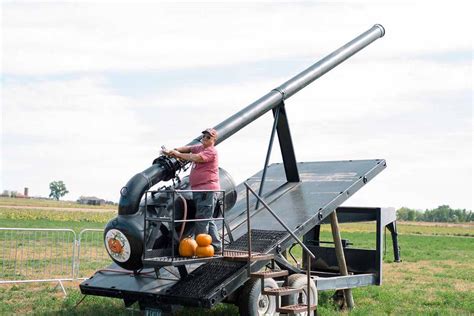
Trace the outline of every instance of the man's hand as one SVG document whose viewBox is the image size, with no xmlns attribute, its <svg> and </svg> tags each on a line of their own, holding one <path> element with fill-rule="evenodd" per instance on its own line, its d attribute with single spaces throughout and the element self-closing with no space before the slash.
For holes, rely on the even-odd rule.
<svg viewBox="0 0 474 316">
<path fill-rule="evenodd" d="M 176 158 L 179 153 L 176 149 L 168 150 L 165 146 L 161 146 L 161 154 L 171 157 L 172 157 Z"/>
<path fill-rule="evenodd" d="M 162 149 L 161 152 L 161 154 L 171 157 L 178 158 L 178 156 L 180 153 L 180 152 L 174 149 L 170 150 Z"/>
<path fill-rule="evenodd" d="M 192 154 L 189 149 L 188 147 L 180 147 L 177 149 L 167 150 L 163 145 L 161 148 L 161 153 L 164 155 L 182 160 L 190 161 L 195 162 L 204 162 L 203 158 L 199 155 Z"/>
<path fill-rule="evenodd" d="M 179 153 L 178 151 L 173 149 L 174 150 L 171 150 L 167 151 L 167 155 L 171 157 L 177 158 Z"/>
<path fill-rule="evenodd" d="M 163 145 L 162 147 L 161 145 L 161 149 L 160 153 L 163 155 L 164 155 L 168 156 L 170 151 Z"/>
</svg>

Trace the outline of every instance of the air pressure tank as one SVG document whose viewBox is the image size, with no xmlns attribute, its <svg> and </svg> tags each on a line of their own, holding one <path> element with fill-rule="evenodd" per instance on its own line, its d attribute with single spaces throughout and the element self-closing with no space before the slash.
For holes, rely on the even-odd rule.
<svg viewBox="0 0 474 316">
<path fill-rule="evenodd" d="M 145 208 L 145 202 L 144 197 L 140 203 L 139 210 L 133 214 L 119 215 L 108 223 L 104 231 L 104 238 L 105 246 L 110 256 L 114 262 L 123 268 L 129 270 L 137 270 L 143 268 L 142 256 L 144 252 L 144 229 L 145 213 L 149 216 L 153 213 L 160 212 L 160 216 L 171 216 L 173 207 L 175 207 L 175 219 L 183 219 L 184 210 L 184 200 L 186 201 L 187 215 L 187 219 L 193 219 L 195 210 L 194 203 L 192 199 L 192 193 L 185 193 L 175 194 L 174 200 L 171 198 L 172 194 L 161 194 L 159 192 L 154 196 L 148 193 L 147 208 Z M 234 181 L 228 172 L 219 167 L 219 178 L 221 190 L 225 192 L 225 198 L 222 200 L 225 212 L 235 205 L 237 198 L 236 186 Z M 164 228 L 158 223 L 157 227 L 152 231 L 147 231 L 147 235 L 153 239 L 150 244 L 148 236 L 146 250 L 150 247 L 154 247 L 155 253 L 160 253 L 165 256 L 170 253 L 170 242 L 153 242 L 157 240 L 169 239 L 169 237 L 163 235 Z M 190 190 L 188 177 L 185 177 L 180 184 L 175 186 L 174 189 L 179 190 Z M 186 223 L 186 232 L 192 231 L 193 223 Z M 220 223 L 216 222 L 219 227 Z"/>
</svg>

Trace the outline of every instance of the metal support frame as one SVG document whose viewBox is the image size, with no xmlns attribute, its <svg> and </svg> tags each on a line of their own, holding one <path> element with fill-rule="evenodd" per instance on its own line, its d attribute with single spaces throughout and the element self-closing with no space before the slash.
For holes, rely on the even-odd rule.
<svg viewBox="0 0 474 316">
<path fill-rule="evenodd" d="M 256 192 L 255 193 L 245 181 L 244 184 L 246 188 L 247 208 L 247 216 L 248 240 L 248 262 L 247 264 L 248 274 L 249 277 L 251 273 L 251 231 L 250 218 L 249 195 L 249 191 L 255 196 L 258 201 L 260 201 L 267 210 L 285 229 L 302 248 L 306 252 L 307 256 L 307 267 L 306 271 L 307 279 L 307 315 L 311 315 L 311 302 L 310 298 L 311 288 L 310 284 L 311 280 L 311 259 L 315 259 L 316 257 L 307 247 L 291 230 L 282 220 L 279 216 L 274 213 L 271 209 Z M 263 281 L 262 283 L 262 289 L 263 287 Z"/>
<path fill-rule="evenodd" d="M 278 120 L 279 120 L 280 109 L 284 106 L 284 102 L 282 100 L 281 106 L 277 107 L 273 112 L 274 116 L 274 121 L 272 129 L 268 147 L 264 165 L 262 170 L 262 176 L 259 191 L 257 195 L 262 196 L 265 181 L 267 170 L 268 165 L 272 150 L 275 133 L 277 129 Z M 256 204 L 255 209 L 258 209 L 259 205 L 259 201 L 257 200 Z"/>
<path fill-rule="evenodd" d="M 268 211 L 283 227 L 298 243 L 314 260 L 315 258 L 314 254 L 310 251 L 304 243 L 302 243 L 298 237 L 291 230 L 281 219 L 278 215 L 275 214 L 275 213 L 265 201 L 245 182 L 244 183 L 244 184 L 247 189 L 247 196 L 250 191 L 262 204 Z M 246 212 L 249 213 L 249 207 Z M 250 224 L 248 224 L 248 227 L 250 227 Z"/>
<path fill-rule="evenodd" d="M 286 113 L 285 106 L 284 102 L 282 101 L 280 106 L 276 109 L 273 109 L 274 116 L 276 117 L 276 112 L 278 108 L 277 131 L 278 136 L 286 177 L 288 182 L 300 182 L 300 179 L 293 145 L 289 125 L 288 118 Z"/>
<path fill-rule="evenodd" d="M 330 215 L 332 233 L 335 247 L 336 254 L 341 276 L 345 276 L 349 275 L 342 245 L 341 238 L 338 221 L 336 211 L 335 209 Z M 354 305 L 354 302 L 352 294 L 352 290 L 348 288 L 343 290 L 346 303 L 349 309 L 353 309 Z"/>
<path fill-rule="evenodd" d="M 247 213 L 246 211 L 247 219 L 247 236 L 248 256 L 247 269 L 248 275 L 250 278 L 251 272 L 251 255 L 252 251 L 251 234 L 250 210 L 249 189 L 250 189 L 246 184 L 246 195 Z"/>
<path fill-rule="evenodd" d="M 391 232 L 393 249 L 394 255 L 394 261 L 397 262 L 401 262 L 400 255 L 400 249 L 398 243 L 398 234 L 397 230 L 396 221 L 393 221 L 386 225 L 386 228 Z"/>
<path fill-rule="evenodd" d="M 377 279 L 377 285 L 381 285 L 382 281 L 383 258 L 383 238 L 382 233 L 384 229 L 384 225 L 382 223 L 382 217 L 381 210 L 379 210 L 376 214 L 376 260 L 375 260 L 378 266 L 377 271 L 376 277 Z"/>
<path fill-rule="evenodd" d="M 163 190 L 159 191 L 145 191 L 145 204 L 144 229 L 143 233 L 145 246 L 147 243 L 147 222 L 166 222 L 171 223 L 170 237 L 171 239 L 171 258 L 165 257 L 161 260 L 151 260 L 146 257 L 146 248 L 142 255 L 142 261 L 153 266 L 178 266 L 181 277 L 185 277 L 188 273 L 184 265 L 186 264 L 204 262 L 216 258 L 223 258 L 224 248 L 225 224 L 225 203 L 222 204 L 222 216 L 215 218 L 213 217 L 207 218 L 176 220 L 175 218 L 176 208 L 176 204 L 174 203 L 176 194 L 183 193 L 192 193 L 196 192 L 209 193 L 209 192 L 222 194 L 222 199 L 225 200 L 225 190 Z M 220 255 L 215 255 L 212 257 L 194 258 L 184 259 L 175 255 L 175 239 L 176 235 L 175 228 L 176 223 L 182 223 L 206 221 L 210 221 L 213 220 L 219 220 L 223 221 L 222 230 L 221 249 L 222 251 Z M 148 204 L 148 194 L 152 195 L 158 193 L 172 194 L 173 205 L 171 217 L 162 217 L 152 218 L 147 216 Z"/>
<path fill-rule="evenodd" d="M 286 176 L 287 182 L 298 182 L 300 181 L 298 169 L 290 131 L 288 119 L 286 114 L 284 101 L 282 100 L 280 104 L 272 110 L 273 112 L 274 120 L 266 156 L 262 174 L 261 182 L 258 195 L 262 196 L 268 165 L 272 151 L 275 134 L 276 131 L 278 137 Z M 259 209 L 260 202 L 261 201 L 257 200 L 255 209 Z"/>
<path fill-rule="evenodd" d="M 229 243 L 235 242 L 234 241 L 233 234 L 228 222 L 224 220 L 223 223 L 225 227 L 229 241 Z M 224 217 L 224 209 L 225 207 L 223 202 L 224 198 L 221 202 L 221 200 L 218 200 L 217 203 L 219 203 L 218 211 L 217 214 L 214 215 L 217 217 Z M 224 233 L 222 242 L 225 243 L 224 239 L 225 235 Z"/>
</svg>

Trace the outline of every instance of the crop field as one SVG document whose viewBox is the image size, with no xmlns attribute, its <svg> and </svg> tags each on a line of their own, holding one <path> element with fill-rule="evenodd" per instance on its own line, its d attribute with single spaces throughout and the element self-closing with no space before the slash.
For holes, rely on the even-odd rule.
<svg viewBox="0 0 474 316">
<path fill-rule="evenodd" d="M 394 263 L 390 234 L 387 232 L 383 271 L 383 285 L 353 289 L 353 294 L 356 307 L 353 311 L 342 313 L 353 315 L 474 315 L 474 224 L 413 223 L 414 222 L 398 223 L 402 262 Z M 83 297 L 78 288 L 79 281 L 64 282 L 67 293 L 66 298 L 56 283 L 24 283 L 0 285 L 0 315 L 18 314 L 111 315 L 141 315 L 137 307 L 125 308 L 122 300 L 88 296 L 77 306 Z M 0 198 L 0 227 L 47 228 L 68 228 L 77 233 L 86 228 L 103 228 L 106 222 L 115 216 L 117 210 L 112 207 L 88 207 L 85 211 L 83 206 L 77 207 L 63 202 L 22 200 Z M 356 248 L 372 248 L 374 244 L 373 225 L 366 223 L 341 224 L 342 238 L 349 239 Z M 220 304 L 211 310 L 188 308 L 179 311 L 177 315 L 238 315 L 238 309 L 231 305 Z M 340 315 L 331 298 L 332 291 L 319 292 L 318 315 Z M 86 276 L 107 265 L 110 261 L 106 259 L 81 263 L 81 274 Z M 90 251 L 104 252 L 102 244 L 91 242 L 86 248 Z M 41 261 L 41 246 L 36 246 L 38 254 L 24 260 Z M 323 239 L 330 240 L 330 228 L 325 225 L 322 230 Z M 1 251 L 9 251 L 19 245 L 7 244 Z M 42 273 L 40 263 L 31 273 Z M 0 271 L 0 277 L 5 275 L 9 271 Z M 55 254 L 58 258 L 66 252 Z M 48 243 L 47 234 L 43 242 Z"/>
</svg>

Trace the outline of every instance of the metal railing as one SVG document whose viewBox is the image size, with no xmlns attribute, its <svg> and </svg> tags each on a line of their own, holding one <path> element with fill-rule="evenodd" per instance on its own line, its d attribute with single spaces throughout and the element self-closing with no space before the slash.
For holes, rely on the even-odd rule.
<svg viewBox="0 0 474 316">
<path fill-rule="evenodd" d="M 84 274 L 88 272 L 92 273 L 96 270 L 111 263 L 103 245 L 103 230 L 95 229 L 84 229 L 78 235 L 71 229 L 14 228 L 0 228 L 0 284 L 44 282 L 57 282 L 66 296 L 66 292 L 62 281 L 73 281 L 79 279 L 85 279 Z M 81 258 L 86 258 L 81 265 Z"/>
<path fill-rule="evenodd" d="M 0 228 L 0 245 L 2 258 L 1 265 L 1 275 L 0 284 L 9 283 L 52 282 L 58 282 L 65 294 L 65 290 L 62 281 L 70 280 L 74 280 L 74 265 L 76 233 L 70 229 L 46 229 L 24 228 Z"/>
<path fill-rule="evenodd" d="M 225 220 L 225 203 L 221 203 L 222 208 L 220 211 L 222 217 L 214 217 L 204 218 L 187 219 L 185 212 L 183 219 L 176 219 L 176 199 L 180 196 L 185 209 L 187 209 L 186 200 L 183 195 L 198 193 L 206 194 L 215 194 L 217 198 L 217 204 L 220 201 L 225 201 L 225 190 L 159 190 L 157 191 L 146 191 L 145 196 L 145 208 L 146 210 L 144 218 L 144 242 L 145 248 L 142 259 L 145 263 L 158 266 L 167 265 L 181 265 L 185 264 L 211 260 L 221 256 L 224 252 Z M 185 225 L 188 223 L 207 222 L 211 225 L 211 221 L 222 221 L 222 234 L 220 254 L 217 254 L 211 257 L 193 257 L 185 258 L 179 257 L 179 253 L 175 253 L 175 246 L 178 245 L 181 238 L 186 237 L 181 235 L 184 231 L 184 227 L 179 236 L 176 231 L 176 225 Z M 150 237 L 150 223 L 168 223 L 171 243 L 171 256 L 155 255 L 153 249 L 148 249 L 147 245 Z M 173 202 L 171 209 L 171 215 L 167 210 L 168 205 L 164 203 L 157 205 L 149 204 L 149 195 L 153 197 L 156 195 L 166 195 L 170 197 Z M 148 211 L 148 206 L 155 206 L 156 215 L 151 215 Z M 155 229 L 159 229 L 158 225 Z"/>
<path fill-rule="evenodd" d="M 104 245 L 104 241 L 103 237 L 104 231 L 103 229 L 84 229 L 79 233 L 77 243 L 76 241 L 77 250 L 77 254 L 75 262 L 75 279 L 87 279 L 91 273 L 95 272 L 97 268 L 101 268 L 110 264 L 111 260 Z"/>
<path fill-rule="evenodd" d="M 250 212 L 250 205 L 249 192 L 257 198 L 257 203 L 260 202 L 264 207 L 282 226 L 293 238 L 306 252 L 307 256 L 307 268 L 306 272 L 307 276 L 307 315 L 311 315 L 311 290 L 310 283 L 311 279 L 310 275 L 311 269 L 311 258 L 315 259 L 315 256 L 304 244 L 279 217 L 261 197 L 245 182 L 244 183 L 246 190 L 247 214 L 248 254 L 248 272 L 250 276 L 250 266 L 252 253 L 251 248 L 251 235 Z"/>
</svg>

